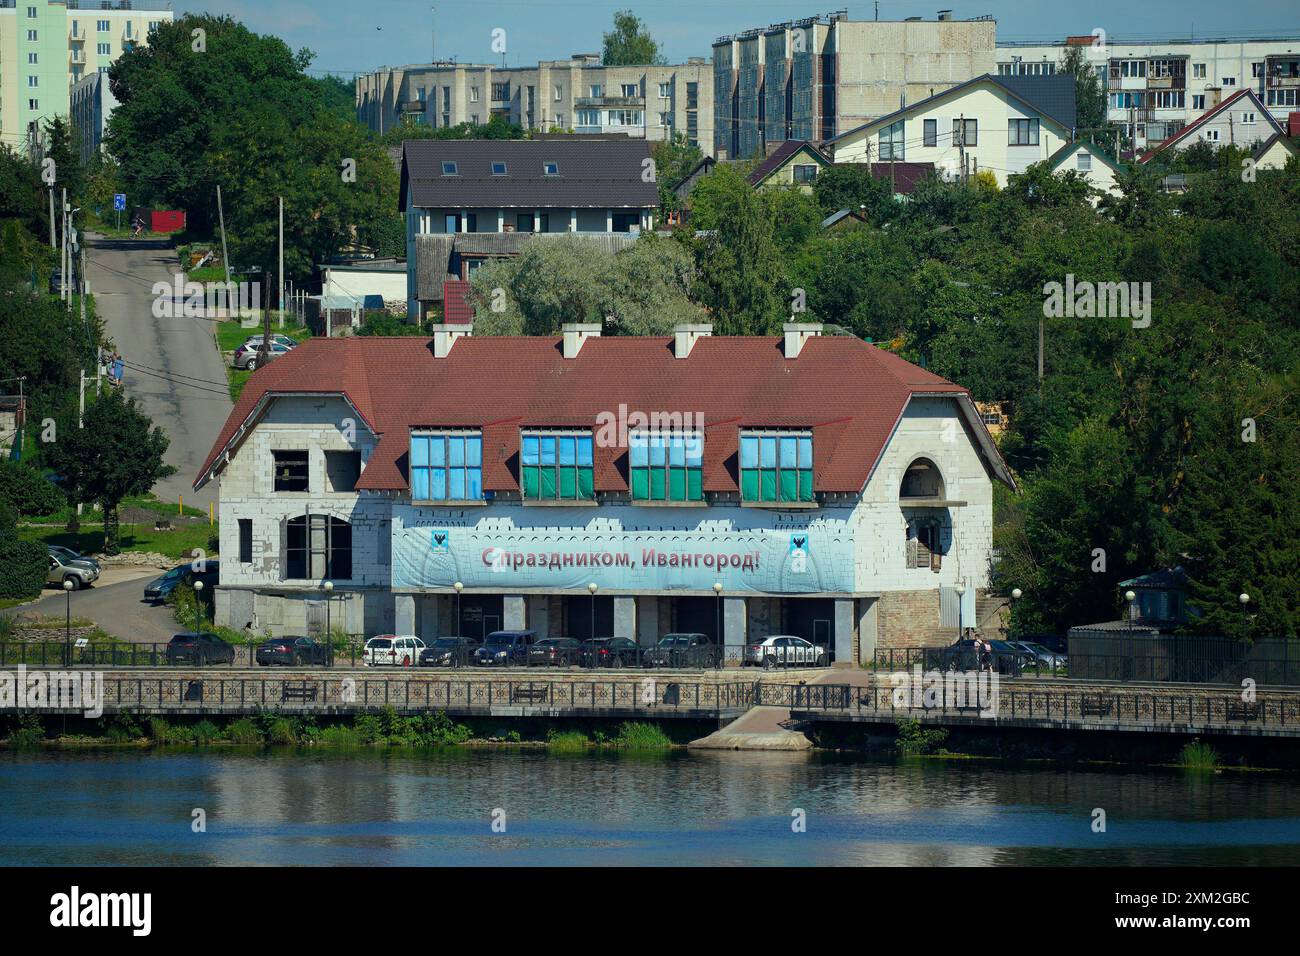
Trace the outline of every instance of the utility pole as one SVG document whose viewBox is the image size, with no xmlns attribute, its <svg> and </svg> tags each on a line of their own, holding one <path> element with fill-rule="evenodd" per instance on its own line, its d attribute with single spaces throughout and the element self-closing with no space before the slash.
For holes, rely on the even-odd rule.
<svg viewBox="0 0 1300 956">
<path fill-rule="evenodd" d="M 86 302 L 86 286 L 87 284 L 85 266 L 85 247 L 84 242 L 79 243 L 80 261 L 80 285 L 81 291 L 80 298 L 80 315 L 84 330 L 88 333 L 87 325 Z"/>
<path fill-rule="evenodd" d="M 85 396 L 85 382 L 86 378 L 84 368 L 79 369 L 79 405 L 78 428 L 83 430 L 84 426 Z M 82 502 L 78 502 L 76 509 L 77 516 L 80 517 L 83 512 Z"/>
<path fill-rule="evenodd" d="M 231 282 L 231 273 L 228 255 L 226 233 L 224 225 L 224 216 L 222 200 L 221 185 L 217 184 L 217 196 L 223 255 L 223 262 L 227 287 L 227 295 L 229 296 L 229 286 Z"/>
<path fill-rule="evenodd" d="M 54 249 L 56 244 L 56 232 L 54 218 L 54 197 L 53 184 L 49 188 L 49 226 L 50 234 L 49 241 L 51 249 Z"/>
<path fill-rule="evenodd" d="M 68 268 L 67 264 L 68 252 L 68 204 L 66 200 L 66 187 L 62 187 L 62 212 L 61 216 L 62 238 L 60 250 L 61 264 L 60 299 L 66 303 L 68 299 Z"/>
<path fill-rule="evenodd" d="M 965 137 L 964 114 L 960 114 L 958 122 L 958 141 L 961 170 L 961 181 L 964 186 L 966 183 L 966 158 L 964 149 L 965 145 Z"/>
<path fill-rule="evenodd" d="M 265 367 L 270 358 L 270 351 L 271 333 L 269 293 L 265 298 L 263 309 L 264 314 L 263 323 L 263 334 L 258 353 L 257 364 L 259 368 Z"/>
</svg>

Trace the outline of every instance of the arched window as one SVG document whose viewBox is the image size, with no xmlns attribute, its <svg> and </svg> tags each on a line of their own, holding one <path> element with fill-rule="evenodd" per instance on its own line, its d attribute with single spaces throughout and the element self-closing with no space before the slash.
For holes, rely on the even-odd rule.
<svg viewBox="0 0 1300 956">
<path fill-rule="evenodd" d="M 315 513 L 292 518 L 287 521 L 286 548 L 284 567 L 284 579 L 349 580 L 352 576 L 352 528 L 345 519 Z"/>
<path fill-rule="evenodd" d="M 937 466 L 928 458 L 918 458 L 909 465 L 903 477 L 899 492 L 900 499 L 916 499 L 920 498 L 943 499 L 945 494 L 943 477 Z"/>
</svg>

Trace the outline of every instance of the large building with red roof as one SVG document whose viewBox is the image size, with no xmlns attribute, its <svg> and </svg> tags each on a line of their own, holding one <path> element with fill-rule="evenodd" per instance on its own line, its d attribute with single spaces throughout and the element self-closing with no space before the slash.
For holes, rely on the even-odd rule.
<svg viewBox="0 0 1300 956">
<path fill-rule="evenodd" d="M 436 327 L 432 337 L 313 339 L 253 374 L 194 483 L 220 482 L 222 578 L 216 595 L 218 623 L 259 632 L 301 633 L 327 617 L 353 635 L 412 634 L 423 638 L 527 627 L 549 636 L 626 636 L 648 645 L 670 632 L 699 632 L 722 640 L 734 661 L 745 644 L 775 634 L 797 634 L 824 646 L 836 662 L 864 661 L 876 648 L 946 643 L 975 621 L 976 599 L 988 585 L 994 480 L 1015 484 L 965 389 L 853 337 L 823 335 L 821 325 L 791 323 L 780 337 L 714 337 L 709 326 L 680 326 L 673 337 L 601 337 L 600 325 L 568 325 L 559 337 L 474 337 L 470 325 Z"/>
</svg>

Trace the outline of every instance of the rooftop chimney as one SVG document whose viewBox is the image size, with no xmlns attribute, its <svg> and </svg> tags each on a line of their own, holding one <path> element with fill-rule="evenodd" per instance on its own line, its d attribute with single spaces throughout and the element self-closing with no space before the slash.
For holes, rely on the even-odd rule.
<svg viewBox="0 0 1300 956">
<path fill-rule="evenodd" d="M 449 354 L 455 341 L 462 336 L 468 336 L 472 333 L 473 323 L 462 323 L 450 325 L 444 324 L 432 326 L 434 345 L 434 352 L 435 358 L 446 358 Z"/>
<path fill-rule="evenodd" d="M 563 358 L 572 359 L 576 357 L 587 338 L 600 337 L 601 327 L 600 323 L 564 323 L 562 327 L 563 341 Z"/>
<path fill-rule="evenodd" d="M 821 335 L 823 327 L 821 323 L 792 323 L 784 323 L 784 353 L 786 359 L 793 359 L 797 358 L 808 339 Z"/>
<path fill-rule="evenodd" d="M 712 335 L 713 328 L 711 324 L 677 324 L 674 330 L 674 353 L 676 358 L 681 359 L 687 358 L 700 338 Z"/>
</svg>

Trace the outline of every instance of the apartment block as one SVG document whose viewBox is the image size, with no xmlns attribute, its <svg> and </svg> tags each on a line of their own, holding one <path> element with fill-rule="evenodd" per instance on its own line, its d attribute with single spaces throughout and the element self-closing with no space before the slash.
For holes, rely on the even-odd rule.
<svg viewBox="0 0 1300 956">
<path fill-rule="evenodd" d="M 994 69 L 996 23 L 990 16 L 958 21 L 945 9 L 933 21 L 915 17 L 900 21 L 854 21 L 843 11 L 781 23 L 718 38 L 713 44 L 714 154 L 721 158 L 751 158 L 765 154 L 767 144 L 788 140 L 826 140 Z"/>
<path fill-rule="evenodd" d="M 1276 39 L 1173 39 L 1151 43 L 1132 43 L 1082 35 L 1047 44 L 1000 43 L 996 46 L 999 75 L 1050 75 L 1058 70 L 1067 46 L 1082 46 L 1096 71 L 1108 98 L 1107 121 L 1123 126 L 1139 149 L 1153 148 L 1245 88 L 1253 91 L 1274 119 L 1285 125 L 1288 113 L 1300 110 L 1300 37 Z"/>
<path fill-rule="evenodd" d="M 670 140 L 678 132 L 707 152 L 711 148 L 713 107 L 710 64 L 703 58 L 690 58 L 686 64 L 603 67 L 597 54 L 576 54 L 567 60 L 540 61 L 535 67 L 509 68 L 484 64 L 441 62 L 382 69 L 356 77 L 357 118 L 375 132 L 384 133 L 405 120 L 438 128 L 468 123 L 486 123 L 496 115 L 532 130 L 557 129 L 587 134 L 623 134 L 652 141 Z"/>
<path fill-rule="evenodd" d="M 90 74 L 104 73 L 122 53 L 147 40 L 149 31 L 162 22 L 172 22 L 173 14 L 167 3 L 135 0 L 0 0 L 0 140 L 12 147 L 28 147 L 47 119 L 70 115 L 72 87 Z"/>
</svg>

